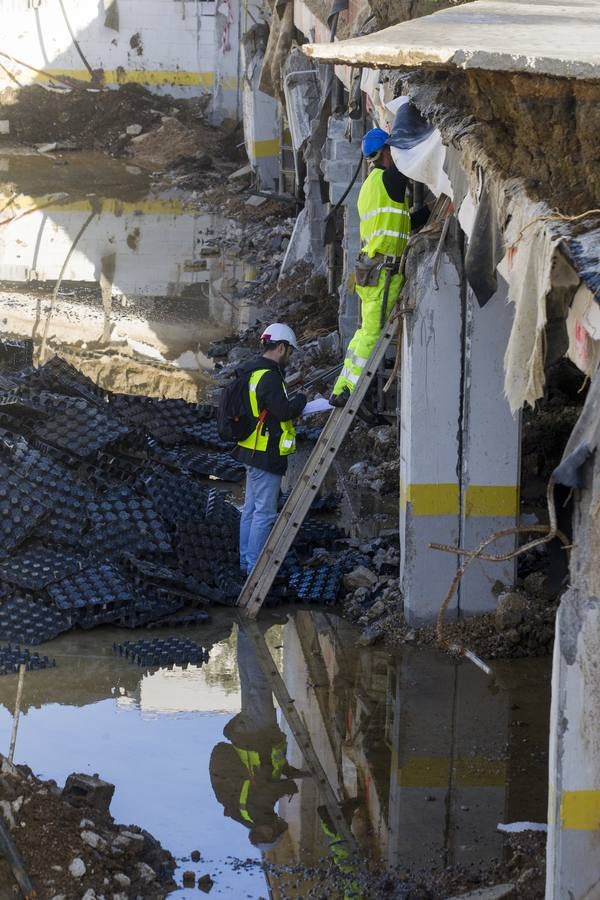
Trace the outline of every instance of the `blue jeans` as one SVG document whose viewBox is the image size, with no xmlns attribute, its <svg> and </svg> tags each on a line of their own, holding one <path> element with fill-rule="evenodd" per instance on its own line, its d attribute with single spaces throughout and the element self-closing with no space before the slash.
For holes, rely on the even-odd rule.
<svg viewBox="0 0 600 900">
<path fill-rule="evenodd" d="M 240 522 L 240 566 L 242 570 L 248 573 L 252 570 L 269 535 L 277 516 L 277 508 L 282 476 L 274 474 L 252 466 L 246 466 L 246 488 L 245 499 Z"/>
</svg>

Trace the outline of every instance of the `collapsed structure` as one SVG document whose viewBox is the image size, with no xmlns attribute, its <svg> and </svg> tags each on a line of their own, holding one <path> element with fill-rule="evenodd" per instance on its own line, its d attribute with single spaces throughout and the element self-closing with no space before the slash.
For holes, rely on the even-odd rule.
<svg viewBox="0 0 600 900">
<path fill-rule="evenodd" d="M 154 42 L 165 27 L 164 10 L 125 0 L 111 0 L 101 22 L 94 7 L 79 3 L 76 21 L 39 3 L 15 17 L 20 38 L 2 58 L 6 85 L 40 80 L 58 91 L 75 76 L 94 84 L 143 83 L 174 94 L 211 92 L 206 101 L 213 121 L 243 117 L 246 149 L 259 189 L 297 196 L 302 205 L 282 267 L 283 275 L 303 259 L 340 294 L 339 331 L 345 341 L 354 332 L 359 311 L 351 275 L 359 239 L 356 203 L 361 178 L 360 139 L 371 122 L 391 130 L 395 164 L 413 180 L 414 201 L 429 196 L 436 224 L 420 233 L 407 262 L 400 399 L 400 486 L 401 587 L 409 622 L 431 621 L 461 564 L 460 554 L 431 551 L 430 543 L 472 550 L 497 532 L 503 536 L 492 546 L 498 562 L 473 561 L 450 600 L 448 614 L 458 617 L 494 609 L 497 583 L 512 584 L 520 509 L 521 409 L 542 397 L 548 368 L 566 354 L 586 377 L 594 378 L 600 357 L 599 342 L 597 103 L 598 0 L 561 5 L 517 0 L 477 0 L 473 3 L 374 2 L 369 6 L 335 2 L 329 10 L 315 0 L 276 3 L 272 11 L 230 3 L 176 4 L 170 16 L 172 57 Z M 557 622 L 553 684 L 547 897 L 597 895 L 600 819 L 597 674 L 599 600 L 594 558 L 597 540 L 596 378 L 554 481 L 574 490 L 571 586 L 563 598 Z"/>
</svg>

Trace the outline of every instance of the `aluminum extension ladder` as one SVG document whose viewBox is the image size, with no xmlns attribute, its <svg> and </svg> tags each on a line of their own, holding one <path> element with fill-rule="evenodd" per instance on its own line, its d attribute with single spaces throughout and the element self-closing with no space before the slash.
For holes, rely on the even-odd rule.
<svg viewBox="0 0 600 900">
<path fill-rule="evenodd" d="M 243 587 L 237 602 L 245 616 L 252 619 L 256 617 L 302 524 L 347 433 L 388 348 L 395 336 L 397 328 L 397 312 L 393 311 L 346 405 L 333 410 L 311 454 L 275 523 L 273 528 L 253 569 Z"/>
</svg>

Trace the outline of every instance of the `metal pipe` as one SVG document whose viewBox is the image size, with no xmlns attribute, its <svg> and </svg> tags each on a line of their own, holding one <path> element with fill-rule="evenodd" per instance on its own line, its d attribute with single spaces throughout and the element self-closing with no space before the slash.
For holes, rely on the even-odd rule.
<svg viewBox="0 0 600 900">
<path fill-rule="evenodd" d="M 24 678 L 26 667 L 22 662 L 19 667 L 19 675 L 13 722 L 8 758 L 9 761 L 12 765 L 15 750 L 20 712 Z"/>
</svg>

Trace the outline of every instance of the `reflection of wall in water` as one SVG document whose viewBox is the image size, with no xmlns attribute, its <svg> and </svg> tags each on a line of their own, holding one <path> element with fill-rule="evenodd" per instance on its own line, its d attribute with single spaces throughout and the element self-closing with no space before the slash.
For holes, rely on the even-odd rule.
<svg viewBox="0 0 600 900">
<path fill-rule="evenodd" d="M 512 708 L 527 691 L 518 672 L 513 672 L 512 684 L 500 688 L 469 662 L 457 662 L 436 652 L 406 648 L 396 658 L 385 650 L 353 650 L 354 636 L 336 634 L 337 619 L 319 614 L 312 617 L 314 634 L 299 614 L 286 628 L 284 677 L 332 785 L 342 798 L 357 797 L 361 806 L 352 816 L 352 829 L 364 849 L 390 866 L 405 865 L 430 868 L 433 863 L 466 865 L 499 856 L 503 842 L 496 824 L 536 813 L 539 821 L 544 799 L 524 805 L 517 796 L 509 796 L 510 780 L 523 764 L 530 776 L 533 768 L 522 761 L 530 756 L 530 747 L 513 740 Z M 316 810 L 320 802 L 312 779 L 299 781 L 300 795 L 281 802 L 280 813 L 289 822 L 289 835 L 295 858 L 309 864 L 327 855 L 327 845 L 320 830 Z M 302 768 L 305 763 L 290 736 L 291 763 Z M 321 658 L 310 649 L 316 645 L 321 651 Z M 508 761 L 509 740 L 512 759 Z"/>
<path fill-rule="evenodd" d="M 179 202 L 160 199 L 128 202 L 109 199 L 101 201 L 100 213 L 91 220 L 80 238 L 63 275 L 64 281 L 99 282 L 103 258 L 116 254 L 112 295 L 180 297 L 193 285 L 209 282 L 208 261 L 198 255 L 204 236 L 214 223 L 214 217 L 190 212 Z M 0 279 L 13 282 L 52 281 L 57 279 L 74 239 L 95 207 L 87 201 L 49 205 L 15 220 L 0 230 Z M 44 198 L 28 198 L 27 206 L 23 202 L 22 209 L 44 206 Z"/>
<path fill-rule="evenodd" d="M 434 862 L 466 865 L 498 856 L 501 848 L 501 837 L 496 829 L 498 823 L 505 821 L 506 767 L 505 753 L 508 734 L 508 695 L 501 691 L 493 691 L 489 678 L 468 662 L 457 663 L 448 657 L 418 649 L 405 648 L 396 675 L 390 796 L 389 839 L 387 859 L 390 865 L 407 864 L 428 867 Z"/>
</svg>

